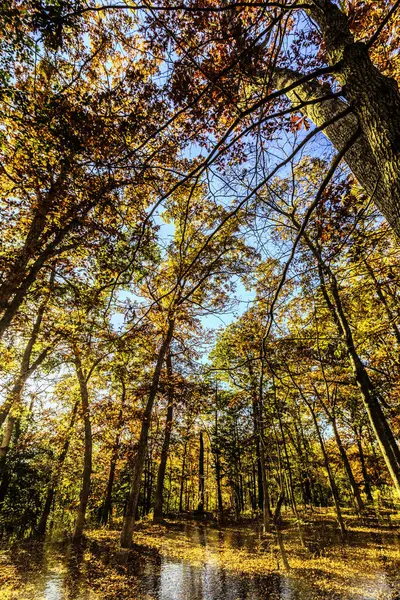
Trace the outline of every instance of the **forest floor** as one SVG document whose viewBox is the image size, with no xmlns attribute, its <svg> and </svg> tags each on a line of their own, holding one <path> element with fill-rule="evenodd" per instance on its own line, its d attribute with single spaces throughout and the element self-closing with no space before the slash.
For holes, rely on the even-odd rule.
<svg viewBox="0 0 400 600">
<path fill-rule="evenodd" d="M 298 524 L 285 517 L 282 532 L 290 568 L 289 572 L 284 571 L 280 552 L 274 534 L 261 535 L 258 524 L 245 523 L 220 527 L 209 523 L 169 521 L 157 526 L 145 521 L 138 525 L 134 535 L 134 547 L 128 551 L 118 550 L 118 532 L 104 529 L 90 530 L 83 544 L 74 547 L 69 541 L 54 539 L 42 541 L 32 539 L 2 547 L 0 551 L 0 600 L 265 600 L 312 600 L 316 599 L 343 600 L 400 600 L 400 515 L 389 512 L 361 517 L 346 515 L 347 534 L 344 540 L 339 534 L 333 514 L 325 510 L 319 510 L 303 519 L 301 526 L 304 548 L 300 542 Z"/>
</svg>

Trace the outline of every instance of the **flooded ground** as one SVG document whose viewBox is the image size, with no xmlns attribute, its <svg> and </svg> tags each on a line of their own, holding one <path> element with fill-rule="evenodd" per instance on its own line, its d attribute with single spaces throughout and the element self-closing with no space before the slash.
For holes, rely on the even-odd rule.
<svg viewBox="0 0 400 600">
<path fill-rule="evenodd" d="M 118 550 L 118 533 L 99 530 L 91 532 L 86 542 L 78 547 L 59 541 L 31 541 L 5 548 L 0 553 L 0 600 L 253 600 L 342 599 L 400 600 L 400 548 L 398 530 L 395 525 L 370 522 L 368 526 L 354 521 L 345 540 L 341 539 L 334 524 L 325 518 L 302 524 L 304 547 L 300 543 L 295 525 L 288 526 L 283 530 L 285 546 L 290 564 L 290 573 L 283 572 L 282 560 L 273 534 L 264 538 L 256 528 L 247 527 L 219 529 L 199 524 L 170 523 L 165 526 L 141 526 L 135 534 L 135 547 L 129 551 Z"/>
</svg>

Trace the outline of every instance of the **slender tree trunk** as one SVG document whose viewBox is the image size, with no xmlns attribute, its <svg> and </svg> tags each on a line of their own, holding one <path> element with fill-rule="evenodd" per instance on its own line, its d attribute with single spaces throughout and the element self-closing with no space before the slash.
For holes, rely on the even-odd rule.
<svg viewBox="0 0 400 600">
<path fill-rule="evenodd" d="M 219 440 L 218 417 L 218 401 L 217 388 L 216 390 L 216 399 L 215 422 L 215 441 L 214 445 L 215 461 L 215 469 L 217 492 L 217 500 L 218 520 L 221 521 L 223 517 L 223 510 L 222 489 L 221 484 L 222 480 L 221 457 L 220 444 Z"/>
<path fill-rule="evenodd" d="M 334 433 L 336 443 L 347 475 L 350 486 L 352 490 L 355 501 L 359 512 L 363 511 L 365 507 L 360 494 L 359 488 L 355 480 L 354 476 L 346 451 L 344 447 L 338 430 L 336 420 L 334 416 L 330 422 L 331 422 Z"/>
<path fill-rule="evenodd" d="M 398 345 L 400 347 L 400 331 L 398 327 L 396 322 L 396 318 L 391 309 L 383 292 L 381 284 L 378 281 L 373 270 L 368 261 L 364 259 L 363 261 L 371 278 L 373 282 L 376 293 L 383 306 L 388 318 L 391 327 Z"/>
<path fill-rule="evenodd" d="M 289 496 L 295 518 L 296 518 L 296 524 L 298 529 L 300 542 L 303 547 L 305 546 L 304 538 L 303 533 L 301 526 L 301 522 L 300 517 L 298 510 L 294 491 L 294 487 L 291 464 L 290 461 L 287 447 L 286 438 L 282 421 L 281 415 L 277 401 L 276 394 L 274 390 L 276 411 L 278 417 L 279 425 L 286 463 L 286 470 L 288 477 L 288 482 Z"/>
<path fill-rule="evenodd" d="M 122 392 L 121 399 L 121 405 L 119 410 L 117 426 L 117 432 L 114 444 L 112 450 L 109 474 L 107 485 L 106 494 L 101 516 L 101 523 L 106 526 L 112 513 L 112 494 L 116 467 L 119 453 L 121 432 L 123 420 L 123 413 L 126 397 L 126 388 L 124 380 L 121 379 Z"/>
<path fill-rule="evenodd" d="M 284 501 L 284 495 L 281 491 L 274 513 L 273 520 L 274 525 L 277 539 L 280 552 L 284 569 L 286 572 L 290 572 L 290 565 L 288 559 L 286 550 L 284 544 L 283 536 L 281 530 L 281 511 L 282 505 Z"/>
<path fill-rule="evenodd" d="M 259 419 L 259 403 L 257 389 L 255 382 L 255 375 L 251 360 L 249 356 L 248 368 L 249 374 L 252 381 L 252 406 L 253 428 L 255 443 L 257 470 L 258 507 L 263 512 L 264 500 L 264 494 L 263 475 L 262 470 L 263 470 L 261 458 L 260 444 Z"/>
<path fill-rule="evenodd" d="M 223 514 L 223 508 L 222 491 L 221 482 L 222 478 L 221 473 L 221 466 L 220 453 L 217 449 L 216 456 L 216 460 L 215 464 L 216 472 L 217 496 L 217 503 L 219 519 L 221 519 Z"/>
<path fill-rule="evenodd" d="M 183 513 L 183 498 L 185 479 L 186 454 L 187 450 L 187 443 L 185 440 L 183 455 L 182 459 L 181 478 L 180 485 L 179 506 L 179 513 Z"/>
<path fill-rule="evenodd" d="M 168 351 L 172 339 L 174 327 L 174 320 L 170 319 L 168 325 L 168 330 L 160 348 L 154 373 L 143 418 L 138 448 L 132 478 L 130 491 L 127 502 L 126 511 L 124 518 L 123 523 L 120 541 L 121 547 L 128 548 L 132 545 L 132 538 L 136 512 L 139 497 L 140 485 L 147 448 L 151 417 L 154 401 L 158 391 L 163 362 Z"/>
<path fill-rule="evenodd" d="M 204 512 L 204 492 L 205 488 L 204 483 L 204 446 L 203 433 L 204 432 L 200 431 L 199 438 L 199 478 L 198 487 L 199 491 L 198 500 L 197 512 L 203 514 Z"/>
<path fill-rule="evenodd" d="M 153 466 L 152 455 L 148 452 L 147 462 L 148 466 L 147 473 L 148 477 L 147 478 L 147 486 L 145 486 L 144 495 L 144 515 L 148 515 L 151 509 L 151 504 L 153 484 Z"/>
<path fill-rule="evenodd" d="M 172 367 L 171 354 L 172 353 L 168 352 L 166 358 L 167 373 L 168 399 L 167 415 L 165 429 L 164 439 L 162 448 L 157 480 L 153 522 L 161 522 L 163 515 L 163 501 L 164 481 L 166 469 L 169 450 L 170 440 L 173 422 L 174 398 L 174 388 Z"/>
<path fill-rule="evenodd" d="M 39 334 L 46 307 L 48 300 L 47 296 L 40 306 L 29 338 L 24 350 L 20 367 L 19 373 L 5 401 L 0 409 L 0 427 L 3 425 L 11 409 L 14 404 L 19 404 L 25 384 L 28 379 L 44 360 L 49 352 L 49 348 L 45 348 L 31 365 L 32 353 Z M 49 285 L 52 289 L 54 281 L 54 269 L 50 278 Z"/>
<path fill-rule="evenodd" d="M 263 501 L 263 526 L 264 532 L 268 532 L 270 528 L 271 514 L 269 494 L 269 489 L 267 477 L 265 455 L 264 441 L 261 439 L 260 450 L 260 456 L 262 472 Z"/>
<path fill-rule="evenodd" d="M 356 437 L 356 441 L 359 453 L 359 457 L 363 476 L 364 484 L 364 488 L 368 502 L 373 502 L 373 496 L 372 498 L 370 479 L 367 471 L 365 462 L 365 458 L 362 446 L 361 439 L 357 434 Z"/>
<path fill-rule="evenodd" d="M 321 399 L 321 403 L 327 415 L 328 419 L 332 426 L 336 443 L 345 469 L 346 473 L 353 495 L 355 501 L 359 512 L 363 511 L 365 507 L 360 494 L 359 488 L 355 480 L 353 472 L 346 452 L 344 447 L 338 430 L 336 418 L 333 409 L 331 412 Z"/>
<path fill-rule="evenodd" d="M 379 403 L 376 392 L 367 372 L 357 352 L 350 326 L 343 308 L 335 275 L 323 260 L 321 250 L 315 246 L 308 236 L 304 233 L 304 239 L 317 261 L 323 296 L 335 322 L 339 333 L 345 344 L 356 382 L 361 394 L 362 401 L 386 464 L 397 492 L 400 498 L 400 451 L 392 431 Z M 332 302 L 326 287 L 324 272 L 329 276 L 330 288 L 333 300 Z M 292 221 L 299 230 L 300 224 L 292 217 Z"/>
<path fill-rule="evenodd" d="M 356 351 L 352 334 L 349 324 L 343 310 L 335 277 L 332 280 L 332 293 L 344 333 L 346 344 L 355 376 L 363 401 L 364 406 L 379 444 L 381 451 L 396 488 L 397 492 L 400 498 L 400 451 L 392 431 L 384 414 L 377 398 L 376 393 L 365 368 L 361 360 Z"/>
<path fill-rule="evenodd" d="M 92 468 L 92 434 L 89 407 L 89 398 L 86 378 L 84 374 L 80 357 L 76 348 L 75 351 L 75 367 L 80 389 L 81 399 L 82 414 L 84 425 L 84 462 L 80 500 L 74 527 L 73 538 L 74 543 L 82 538 L 88 501 L 90 493 L 90 488 Z"/>
<path fill-rule="evenodd" d="M 332 493 L 338 522 L 341 533 L 343 536 L 346 532 L 344 523 L 340 506 L 340 501 L 338 492 L 337 487 L 332 474 L 330 466 L 329 461 L 324 442 L 321 434 L 318 422 L 314 409 L 311 404 L 312 403 L 307 402 L 307 404 L 311 413 L 312 417 L 323 456 L 325 467 L 327 471 L 330 486 Z"/>
<path fill-rule="evenodd" d="M 37 529 L 37 534 L 40 536 L 44 536 L 46 532 L 48 518 L 52 509 L 53 511 L 54 509 L 56 490 L 63 466 L 69 447 L 73 428 L 79 405 L 79 400 L 74 405 L 67 434 L 61 451 L 57 459 L 57 464 L 56 469 L 52 475 L 47 491 L 42 513 Z"/>
</svg>

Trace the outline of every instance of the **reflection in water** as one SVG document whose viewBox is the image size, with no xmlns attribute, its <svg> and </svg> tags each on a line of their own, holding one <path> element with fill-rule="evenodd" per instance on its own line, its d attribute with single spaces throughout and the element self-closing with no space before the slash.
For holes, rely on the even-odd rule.
<svg viewBox="0 0 400 600">
<path fill-rule="evenodd" d="M 181 561 L 163 559 L 157 578 L 152 578 L 153 588 L 149 584 L 151 580 L 143 576 L 140 589 L 145 593 L 158 600 L 263 600 L 267 598 L 280 598 L 287 600 L 296 599 L 296 595 L 281 594 L 278 577 L 252 578 L 228 574 L 225 570 L 206 564 L 202 567 L 197 567 Z"/>
<path fill-rule="evenodd" d="M 251 553 L 256 552 L 260 542 L 256 532 L 243 533 L 231 530 L 217 530 L 205 527 L 187 526 L 178 530 L 167 530 L 164 536 L 178 544 L 183 537 L 195 547 L 202 548 L 202 564 L 194 565 L 184 559 L 170 558 L 144 550 L 128 553 L 124 552 L 104 553 L 100 556 L 100 572 L 95 575 L 98 582 L 104 575 L 107 599 L 121 600 L 117 591 L 114 598 L 110 593 L 112 586 L 107 586 L 107 578 L 112 570 L 124 579 L 128 586 L 128 594 L 122 597 L 135 600 L 311 600 L 316 598 L 312 584 L 308 587 L 297 578 L 274 574 L 263 576 L 250 576 L 238 575 L 221 568 L 216 557 L 222 548 L 245 548 Z M 49 543 L 35 546 L 30 562 L 34 563 L 34 569 L 22 570 L 22 578 L 26 586 L 26 591 L 19 590 L 11 599 L 20 600 L 102 600 L 105 594 L 93 591 L 92 565 L 86 553 L 88 548 L 83 547 L 77 548 Z M 350 596 L 355 600 L 370 598 L 392 598 L 384 569 L 378 570 L 374 579 L 365 580 L 365 596 Z M 387 559 L 382 551 L 380 563 Z M 350 543 L 345 552 L 352 552 Z M 361 572 L 358 579 L 364 580 Z"/>
<path fill-rule="evenodd" d="M 62 597 L 62 590 L 63 578 L 61 574 L 54 574 L 49 572 L 47 576 L 47 581 L 45 582 L 45 586 L 44 595 L 47 600 L 57 600 Z"/>
</svg>

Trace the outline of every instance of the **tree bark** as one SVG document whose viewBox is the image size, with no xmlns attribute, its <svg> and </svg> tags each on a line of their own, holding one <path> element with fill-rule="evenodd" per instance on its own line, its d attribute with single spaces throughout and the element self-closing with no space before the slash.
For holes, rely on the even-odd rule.
<svg viewBox="0 0 400 600">
<path fill-rule="evenodd" d="M 82 479 L 82 485 L 79 505 L 75 522 L 74 530 L 72 538 L 74 542 L 80 541 L 83 535 L 87 506 L 90 493 L 90 488 L 92 468 L 92 434 L 89 407 L 89 397 L 86 378 L 83 371 L 82 364 L 78 350 L 75 347 L 75 367 L 80 389 L 82 414 L 84 425 L 84 463 Z"/>
<path fill-rule="evenodd" d="M 328 476 L 330 486 L 332 493 L 338 522 L 341 533 L 343 536 L 346 532 L 344 523 L 340 506 L 340 501 L 338 492 L 336 484 L 333 477 L 329 462 L 329 460 L 319 426 L 315 411 L 310 402 L 306 402 L 310 410 L 323 456 L 325 466 Z"/>
<path fill-rule="evenodd" d="M 381 284 L 378 281 L 372 268 L 366 259 L 364 259 L 363 262 L 373 282 L 376 293 L 383 306 L 387 316 L 394 335 L 398 346 L 400 346 L 400 331 L 396 322 L 396 318 L 391 309 L 383 292 Z"/>
<path fill-rule="evenodd" d="M 204 468 L 204 444 L 203 433 L 204 432 L 200 431 L 199 438 L 199 471 L 198 492 L 199 490 L 198 496 L 198 500 L 197 513 L 204 513 L 204 493 L 205 489 Z"/>
<path fill-rule="evenodd" d="M 336 277 L 328 265 L 323 260 L 321 251 L 305 232 L 302 236 L 310 250 L 317 261 L 322 293 L 328 308 L 331 313 L 339 334 L 345 345 L 357 385 L 360 391 L 364 407 L 397 492 L 400 498 L 400 451 L 395 438 L 378 400 L 376 392 L 367 372 L 356 350 L 353 334 L 342 304 Z M 329 287 L 333 301 L 329 295 L 324 274 L 329 277 Z M 299 229 L 300 225 L 292 214 L 292 222 Z"/>
<path fill-rule="evenodd" d="M 365 507 L 360 494 L 359 488 L 355 480 L 353 472 L 345 449 L 342 442 L 337 425 L 336 415 L 334 409 L 330 410 L 323 400 L 320 399 L 323 407 L 330 423 L 332 426 L 336 443 L 339 451 L 354 498 L 359 512 L 363 511 Z"/>
<path fill-rule="evenodd" d="M 79 400 L 75 402 L 72 411 L 70 421 L 65 439 L 60 453 L 56 462 L 56 467 L 52 475 L 46 496 L 42 514 L 37 529 L 37 533 L 40 535 L 44 535 L 46 531 L 47 523 L 55 495 L 58 483 L 65 460 L 69 449 L 72 432 L 79 406 Z"/>
<path fill-rule="evenodd" d="M 355 41 L 350 29 L 347 17 L 332 0 L 319 0 L 305 10 L 317 24 L 322 34 L 330 64 L 335 67 L 334 76 L 342 86 L 346 101 L 338 99 L 324 100 L 303 107 L 299 110 L 318 126 L 334 115 L 339 113 L 348 102 L 353 108 L 353 112 L 326 129 L 327 136 L 338 150 L 344 147 L 357 126 L 361 126 L 362 134 L 358 140 L 346 154 L 345 160 L 357 179 L 385 217 L 398 237 L 400 237 L 400 95 L 395 81 L 379 72 L 370 59 L 367 45 Z M 295 103 L 316 100 L 329 95 L 330 87 L 313 82 L 300 85 L 288 93 L 289 99 Z M 273 78 L 276 87 L 281 88 L 300 79 L 303 75 L 290 69 L 276 69 Z"/>
<path fill-rule="evenodd" d="M 365 462 L 365 458 L 364 453 L 362 446 L 361 437 L 356 434 L 356 440 L 359 453 L 359 456 L 364 483 L 364 488 L 366 495 L 368 501 L 372 503 L 373 499 L 371 491 L 371 487 L 370 478 L 368 474 Z"/>
<path fill-rule="evenodd" d="M 121 405 L 119 410 L 117 426 L 117 432 L 114 445 L 113 445 L 111 457 L 109 475 L 107 485 L 106 494 L 101 515 L 101 523 L 106 526 L 112 513 L 112 494 L 115 475 L 115 471 L 120 447 L 120 438 L 123 420 L 123 413 L 126 397 L 126 387 L 122 378 L 121 380 L 122 391 L 121 400 Z"/>
<path fill-rule="evenodd" d="M 355 480 L 353 472 L 345 449 L 342 442 L 337 426 L 336 419 L 333 417 L 330 422 L 331 422 L 334 433 L 336 443 L 338 447 L 339 451 L 353 494 L 357 507 L 358 511 L 361 512 L 364 510 L 364 503 L 362 500 L 358 486 Z"/>
<path fill-rule="evenodd" d="M 40 306 L 32 329 L 31 334 L 25 347 L 18 376 L 17 377 L 9 394 L 0 409 L 0 428 L 6 419 L 13 404 L 19 402 L 23 391 L 24 386 L 27 380 L 40 365 L 48 354 L 49 348 L 45 348 L 39 355 L 35 361 L 31 364 L 31 360 L 33 349 L 38 337 L 48 300 L 48 296 Z M 54 269 L 49 280 L 50 287 L 52 287 L 54 280 Z"/>
<path fill-rule="evenodd" d="M 163 362 L 170 345 L 172 339 L 174 327 L 174 319 L 169 319 L 167 332 L 160 348 L 143 418 L 140 436 L 132 478 L 130 491 L 127 502 L 120 540 L 121 547 L 128 548 L 131 546 L 134 525 L 140 490 L 140 485 L 147 448 L 151 417 L 154 401 L 158 391 Z"/>
<path fill-rule="evenodd" d="M 161 521 L 163 517 L 163 498 L 164 482 L 168 456 L 169 450 L 170 440 L 173 422 L 174 398 L 174 387 L 171 354 L 169 351 L 166 356 L 167 376 L 167 388 L 168 404 L 165 431 L 157 479 L 156 492 L 153 521 L 157 523 Z"/>
<path fill-rule="evenodd" d="M 215 398 L 215 425 L 214 436 L 215 440 L 213 444 L 213 449 L 215 460 L 215 472 L 217 491 L 217 502 L 218 518 L 220 522 L 223 514 L 223 506 L 221 484 L 222 477 L 221 460 L 221 452 L 219 439 L 218 420 L 218 391 L 216 383 Z"/>
<path fill-rule="evenodd" d="M 186 458 L 187 446 L 187 442 L 185 442 L 184 446 L 184 450 L 182 460 L 181 477 L 180 486 L 179 507 L 179 513 L 183 513 L 183 495 L 184 491 L 185 475 Z"/>
</svg>

